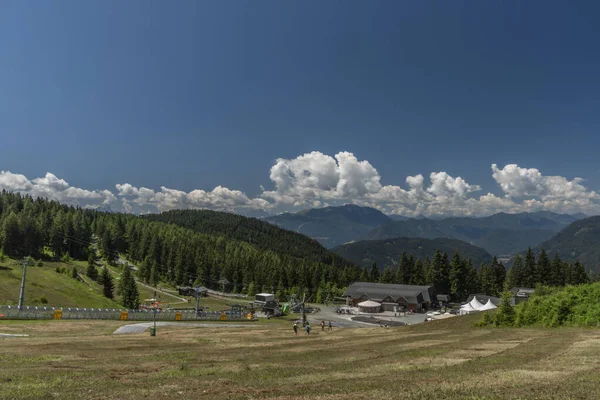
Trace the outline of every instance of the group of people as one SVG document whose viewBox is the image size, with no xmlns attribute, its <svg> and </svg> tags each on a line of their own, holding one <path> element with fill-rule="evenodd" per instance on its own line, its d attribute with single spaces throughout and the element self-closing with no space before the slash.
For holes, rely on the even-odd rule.
<svg viewBox="0 0 600 400">
<path fill-rule="evenodd" d="M 295 321 L 293 324 L 293 330 L 295 335 L 298 336 L 298 332 L 299 326 L 298 328 L 298 323 Z M 310 334 L 311 327 L 309 322 L 307 321 L 305 326 L 305 330 L 307 335 L 311 335 Z M 322 332 L 326 330 L 325 329 L 326 325 L 324 320 L 322 320 L 320 324 Z M 332 331 L 332 325 L 331 321 L 328 321 L 328 331 Z"/>
</svg>

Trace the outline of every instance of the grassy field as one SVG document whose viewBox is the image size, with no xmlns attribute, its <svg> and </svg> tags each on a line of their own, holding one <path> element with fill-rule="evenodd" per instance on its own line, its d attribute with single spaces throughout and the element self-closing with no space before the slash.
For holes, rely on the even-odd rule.
<svg viewBox="0 0 600 400">
<path fill-rule="evenodd" d="M 600 331 L 589 329 L 480 329 L 470 327 L 476 315 L 399 328 L 338 329 L 330 333 L 316 330 L 310 335 L 293 336 L 288 322 L 275 322 L 246 329 L 176 327 L 160 328 L 157 337 L 150 337 L 148 333 L 116 336 L 109 334 L 124 322 L 116 321 L 62 321 L 34 322 L 11 321 L 0 322 L 0 333 L 28 333 L 30 338 L 0 338 L 0 399 L 136 399 L 155 398 L 196 399 L 476 399 L 600 399 Z"/>
<path fill-rule="evenodd" d="M 103 297 L 101 286 L 90 280 L 80 282 L 72 278 L 70 274 L 62 274 L 55 271 L 56 266 L 70 269 L 75 265 L 80 272 L 85 272 L 85 263 L 81 262 L 70 264 L 51 262 L 44 262 L 42 267 L 32 266 L 27 267 L 27 276 L 25 290 L 25 305 L 42 305 L 40 299 L 44 296 L 48 301 L 48 305 L 57 306 L 119 308 L 119 303 Z M 17 305 L 18 301 L 22 272 L 22 265 L 14 260 L 8 259 L 4 262 L 0 262 L 0 305 Z"/>
<path fill-rule="evenodd" d="M 105 298 L 102 293 L 102 286 L 84 276 L 85 283 L 72 278 L 70 273 L 66 274 L 56 273 L 56 267 L 63 267 L 70 271 L 75 266 L 80 273 L 85 273 L 88 263 L 84 261 L 73 261 L 69 263 L 43 261 L 43 267 L 31 266 L 27 267 L 27 276 L 25 290 L 25 305 L 36 306 L 43 305 L 40 298 L 45 297 L 48 301 L 47 305 L 54 306 L 90 308 L 122 308 L 117 295 L 116 301 Z M 0 263 L 0 305 L 17 305 L 18 301 L 22 272 L 22 266 L 17 260 L 7 259 Z M 228 304 L 240 303 L 233 299 L 225 299 L 211 297 L 201 299 L 201 305 L 208 306 L 210 310 L 216 310 L 229 309 Z M 160 295 L 163 306 L 169 305 L 174 308 L 192 308 L 196 305 L 193 299 L 188 303 L 182 303 L 178 299 L 164 295 Z M 154 290 L 138 283 L 141 302 L 154 297 Z M 122 268 L 109 267 L 115 281 L 115 296 Z M 173 288 L 161 282 L 161 288 Z"/>
</svg>

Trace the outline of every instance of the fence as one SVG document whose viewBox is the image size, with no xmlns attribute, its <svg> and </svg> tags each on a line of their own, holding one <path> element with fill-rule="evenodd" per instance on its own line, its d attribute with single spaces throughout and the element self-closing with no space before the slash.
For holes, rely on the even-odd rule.
<svg viewBox="0 0 600 400">
<path fill-rule="evenodd" d="M 141 321 L 152 321 L 156 318 L 157 321 L 195 321 L 199 320 L 208 321 L 216 321 L 229 320 L 244 321 L 253 320 L 254 317 L 252 313 L 229 311 L 198 312 L 191 310 L 157 310 L 156 313 L 152 310 L 137 310 L 115 309 L 89 308 L 46 307 L 36 306 L 24 306 L 21 311 L 17 306 L 0 306 L 0 319 L 34 319 L 38 320 L 49 319 L 85 319 Z"/>
</svg>

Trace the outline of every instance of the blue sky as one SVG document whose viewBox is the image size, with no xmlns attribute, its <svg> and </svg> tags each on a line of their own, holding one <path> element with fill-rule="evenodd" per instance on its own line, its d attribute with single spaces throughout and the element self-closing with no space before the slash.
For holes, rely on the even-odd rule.
<svg viewBox="0 0 600 400">
<path fill-rule="evenodd" d="M 473 205 L 466 201 L 491 193 L 505 203 L 496 207 L 485 206 L 476 212 L 546 210 L 595 213 L 598 208 L 600 125 L 600 31 L 598 2 L 521 1 L 507 2 L 310 1 L 296 2 L 264 1 L 189 1 L 167 2 L 137 1 L 41 2 L 5 1 L 0 9 L 0 170 L 14 174 L 0 179 L 0 187 L 45 195 L 84 206 L 91 198 L 138 211 L 195 206 L 231 210 L 267 209 L 271 212 L 347 202 L 374 206 L 391 213 L 468 214 Z M 297 157 L 317 151 L 330 159 L 340 152 L 351 152 L 358 160 L 335 166 L 314 155 L 295 163 Z M 407 185 L 406 177 L 424 175 L 423 196 Z M 60 194 L 70 187 L 98 194 L 108 189 L 115 197 L 79 193 Z M 284 179 L 270 170 L 279 164 L 284 170 Z M 212 192 L 216 186 L 244 193 L 217 192 Z M 30 185 L 13 186 L 24 176 Z M 492 163 L 503 173 L 492 176 Z M 514 163 L 519 169 L 503 170 Z"/>
</svg>

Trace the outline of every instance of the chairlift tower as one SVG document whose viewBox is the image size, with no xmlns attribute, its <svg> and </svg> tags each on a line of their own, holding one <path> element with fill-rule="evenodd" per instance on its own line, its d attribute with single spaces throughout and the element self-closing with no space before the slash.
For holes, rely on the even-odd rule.
<svg viewBox="0 0 600 400">
<path fill-rule="evenodd" d="M 24 257 L 22 261 L 23 268 L 22 279 L 21 283 L 19 300 L 18 307 L 19 311 L 22 311 L 24 299 L 24 291 L 26 276 L 26 271 L 27 267 L 29 264 L 29 259 L 28 257 Z"/>
</svg>

